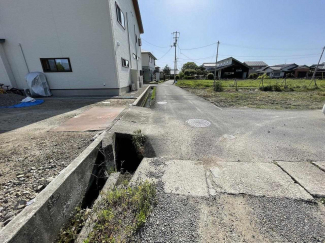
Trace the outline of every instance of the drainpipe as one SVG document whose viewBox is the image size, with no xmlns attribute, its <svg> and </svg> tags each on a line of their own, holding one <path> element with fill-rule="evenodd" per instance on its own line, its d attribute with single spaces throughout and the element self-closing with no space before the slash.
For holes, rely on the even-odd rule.
<svg viewBox="0 0 325 243">
<path fill-rule="evenodd" d="M 131 51 L 130 42 L 130 38 L 129 33 L 130 35 L 129 28 L 128 13 L 126 13 L 127 27 L 128 41 L 129 52 L 130 64 L 130 65 L 132 69 L 132 64 Z"/>
<path fill-rule="evenodd" d="M 26 68 L 27 66 L 28 73 L 30 73 L 30 71 L 25 57 L 23 49 L 21 44 L 19 43 L 20 48 L 25 62 Z"/>
</svg>

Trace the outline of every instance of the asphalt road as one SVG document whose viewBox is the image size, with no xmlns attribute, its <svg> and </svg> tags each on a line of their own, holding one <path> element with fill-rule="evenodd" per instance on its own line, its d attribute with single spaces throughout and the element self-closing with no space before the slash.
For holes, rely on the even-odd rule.
<svg viewBox="0 0 325 243">
<path fill-rule="evenodd" d="M 297 183 L 277 165 L 271 162 L 280 160 L 293 162 L 290 166 L 296 162 L 325 160 L 325 136 L 324 132 L 325 118 L 321 111 L 285 111 L 254 109 L 222 109 L 172 84 L 171 80 L 158 86 L 156 95 L 157 101 L 153 108 L 131 107 L 109 132 L 132 133 L 139 128 L 148 138 L 145 157 L 155 157 L 152 161 L 148 159 L 142 161 L 133 180 L 151 180 L 157 183 L 158 192 L 157 197 L 158 203 L 144 227 L 134 240 L 142 242 L 323 242 L 325 238 L 325 206 L 316 201 L 310 202 L 308 198 L 312 198 L 301 185 Z M 204 122 L 193 121 L 189 123 L 189 119 L 202 119 Z M 104 144 L 109 143 L 110 134 Z M 248 162 L 238 164 L 232 162 Z"/>
<path fill-rule="evenodd" d="M 220 108 L 203 99 L 173 85 L 171 80 L 160 85 L 157 90 L 157 101 L 151 118 L 153 123 L 161 128 L 162 134 L 154 140 L 157 156 L 165 156 L 177 159 L 205 160 L 210 161 L 245 161 L 252 162 L 293 161 L 320 161 L 325 160 L 325 117 L 321 111 L 315 110 L 310 111 L 278 110 Z M 202 119 L 212 123 L 207 127 L 192 127 L 186 122 L 190 119 Z M 161 146 L 162 140 L 170 140 L 170 146 Z"/>
</svg>

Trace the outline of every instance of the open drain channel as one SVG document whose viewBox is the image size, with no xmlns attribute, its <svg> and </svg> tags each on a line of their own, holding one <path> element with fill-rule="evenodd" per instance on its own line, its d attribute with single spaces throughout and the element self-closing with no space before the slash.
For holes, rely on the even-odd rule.
<svg viewBox="0 0 325 243">
<path fill-rule="evenodd" d="M 115 133 L 113 136 L 113 143 L 106 147 L 99 150 L 97 158 L 92 170 L 92 175 L 89 181 L 89 184 L 84 197 L 80 206 L 81 210 L 91 210 L 95 202 L 109 177 L 110 172 L 115 171 L 120 173 L 120 177 L 117 181 L 122 181 L 126 179 L 131 179 L 144 157 L 145 149 L 145 145 L 149 144 L 145 137 L 141 132 L 133 134 Z M 76 212 L 76 214 L 72 216 L 70 220 L 63 229 L 64 232 L 69 231 L 71 227 L 75 230 L 74 234 L 77 235 L 82 231 L 83 226 L 77 227 L 71 223 L 76 221 L 76 215 L 80 212 Z M 150 151 L 151 146 L 147 146 L 150 148 L 146 151 L 149 151 L 148 156 L 152 155 Z M 60 234 L 56 242 L 60 242 L 59 238 L 61 239 L 62 235 Z M 68 242 L 76 242 L 78 241 L 72 240 Z"/>
</svg>

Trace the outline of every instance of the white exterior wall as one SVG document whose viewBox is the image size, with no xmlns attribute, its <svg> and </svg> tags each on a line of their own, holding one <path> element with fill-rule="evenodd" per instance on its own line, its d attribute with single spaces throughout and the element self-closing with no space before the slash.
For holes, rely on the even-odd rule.
<svg viewBox="0 0 325 243">
<path fill-rule="evenodd" d="M 118 41 L 120 45 L 115 44 L 116 48 L 116 62 L 118 73 L 120 85 L 121 88 L 128 87 L 131 83 L 139 80 L 140 74 L 140 70 L 142 70 L 141 59 L 141 48 L 137 42 L 136 44 L 135 33 L 139 39 L 140 37 L 140 33 L 138 24 L 132 0 L 109 0 L 110 4 L 114 37 L 116 44 Z M 117 20 L 115 1 L 123 13 L 124 13 L 126 25 L 124 29 Z M 121 58 L 123 58 L 130 61 L 130 67 L 128 68 L 122 67 L 122 62 Z M 131 70 L 137 70 L 137 80 L 132 80 Z M 139 56 L 139 60 L 133 59 L 133 53 Z M 129 35 L 130 46 L 128 42 L 128 35 Z"/>
<path fill-rule="evenodd" d="M 3 62 L 1 58 L 0 59 L 0 83 L 2 84 L 11 86 L 11 83 L 8 75 Z"/>
<path fill-rule="evenodd" d="M 155 69 L 155 61 L 153 57 L 154 56 L 152 56 L 148 53 L 143 53 L 141 54 L 142 58 L 142 66 L 145 67 L 149 67 L 150 70 Z M 153 61 L 149 62 L 149 55 L 151 56 L 151 60 Z"/>
<path fill-rule="evenodd" d="M 7 40 L 2 44 L 5 50 L 15 78 L 18 88 L 26 88 L 25 76 L 28 72 L 19 46 L 21 42 L 30 71 L 30 72 L 37 71 L 43 72 L 40 60 L 40 58 L 58 58 L 69 57 L 73 72 L 68 72 L 46 73 L 49 83 L 51 89 L 102 89 L 109 88 L 116 89 L 120 88 L 117 77 L 112 26 L 110 18 L 109 2 L 114 2 L 110 0 L 68 0 L 0 0 L 0 38 Z M 127 43 L 127 39 L 119 38 L 120 43 Z"/>
</svg>

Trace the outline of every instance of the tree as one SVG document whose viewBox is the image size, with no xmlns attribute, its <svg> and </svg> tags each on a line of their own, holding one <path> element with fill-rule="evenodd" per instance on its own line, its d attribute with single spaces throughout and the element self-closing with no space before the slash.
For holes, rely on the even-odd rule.
<svg viewBox="0 0 325 243">
<path fill-rule="evenodd" d="M 198 66 L 197 70 L 197 74 L 200 75 L 205 75 L 203 76 L 207 75 L 207 73 L 206 69 L 203 65 L 203 64 L 199 66 Z"/>
<path fill-rule="evenodd" d="M 199 67 L 193 62 L 188 62 L 184 64 L 182 68 L 182 70 L 184 73 L 186 69 L 194 69 L 195 70 Z"/>
<path fill-rule="evenodd" d="M 166 75 L 170 75 L 170 69 L 168 65 L 166 65 L 163 70 L 163 73 Z"/>
</svg>

